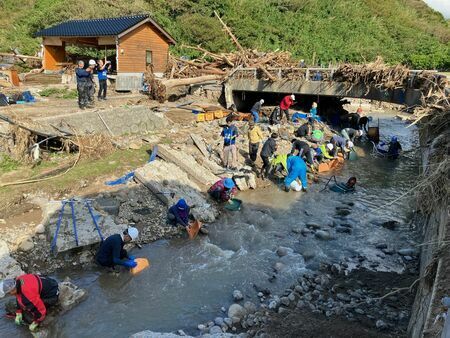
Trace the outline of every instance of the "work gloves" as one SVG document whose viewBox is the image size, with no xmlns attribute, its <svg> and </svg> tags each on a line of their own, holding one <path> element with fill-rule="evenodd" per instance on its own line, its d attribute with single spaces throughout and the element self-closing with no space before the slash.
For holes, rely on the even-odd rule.
<svg viewBox="0 0 450 338">
<path fill-rule="evenodd" d="M 34 332 L 37 328 L 39 325 L 39 323 L 35 321 L 33 321 L 29 326 L 29 330 L 32 332 Z"/>
<path fill-rule="evenodd" d="M 128 268 L 133 268 L 137 266 L 137 263 L 133 260 L 128 260 L 124 262 L 123 265 Z"/>
<path fill-rule="evenodd" d="M 15 322 L 16 325 L 20 325 L 23 324 L 23 320 L 22 313 L 16 313 Z"/>
</svg>

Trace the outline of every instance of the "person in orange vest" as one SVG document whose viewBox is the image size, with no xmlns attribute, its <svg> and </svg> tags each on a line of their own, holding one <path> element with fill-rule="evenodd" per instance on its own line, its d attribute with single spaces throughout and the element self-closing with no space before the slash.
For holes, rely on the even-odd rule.
<svg viewBox="0 0 450 338">
<path fill-rule="evenodd" d="M 290 122 L 289 109 L 291 107 L 295 100 L 295 96 L 293 95 L 286 95 L 282 100 L 280 104 L 281 113 L 283 114 L 284 113 L 288 122 L 289 120 Z"/>
<path fill-rule="evenodd" d="M 34 332 L 46 317 L 47 313 L 47 308 L 56 305 L 58 301 L 59 291 L 58 282 L 51 278 L 34 274 L 25 274 L 13 279 L 5 279 L 0 282 L 0 298 L 8 294 L 16 296 L 16 302 L 10 302 L 6 304 L 6 311 L 9 316 L 15 316 L 15 324 L 20 325 L 25 323 L 29 324 L 30 331 Z"/>
</svg>

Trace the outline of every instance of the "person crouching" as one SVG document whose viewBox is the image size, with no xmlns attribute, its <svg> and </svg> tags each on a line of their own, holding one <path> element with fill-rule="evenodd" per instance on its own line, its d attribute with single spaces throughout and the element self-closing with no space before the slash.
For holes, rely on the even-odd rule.
<svg viewBox="0 0 450 338">
<path fill-rule="evenodd" d="M 128 227 L 122 234 L 115 234 L 110 236 L 105 240 L 101 244 L 96 256 L 96 262 L 102 266 L 106 267 L 113 268 L 117 265 L 121 265 L 127 268 L 133 268 L 137 266 L 137 263 L 134 261 L 135 257 L 128 254 L 128 252 L 123 248 L 125 244 L 134 241 L 138 238 L 139 232 L 136 228 L 132 227 Z"/>
<path fill-rule="evenodd" d="M 16 296 L 16 301 L 8 302 L 5 306 L 7 315 L 15 316 L 15 323 L 18 325 L 29 324 L 29 331 L 34 332 L 46 317 L 48 308 L 57 304 L 59 295 L 59 289 L 58 282 L 51 278 L 34 274 L 25 274 L 13 279 L 6 279 L 0 282 L 0 297 L 3 297 L 7 294 Z"/>
<path fill-rule="evenodd" d="M 209 188 L 208 193 L 213 199 L 219 202 L 227 202 L 231 200 L 236 194 L 237 190 L 236 186 L 234 182 L 231 178 L 222 178 Z"/>
<path fill-rule="evenodd" d="M 167 223 L 175 227 L 179 225 L 185 227 L 185 228 L 189 227 L 190 206 L 189 208 L 189 206 L 184 199 L 180 199 L 177 203 L 169 208 L 167 215 Z"/>
</svg>

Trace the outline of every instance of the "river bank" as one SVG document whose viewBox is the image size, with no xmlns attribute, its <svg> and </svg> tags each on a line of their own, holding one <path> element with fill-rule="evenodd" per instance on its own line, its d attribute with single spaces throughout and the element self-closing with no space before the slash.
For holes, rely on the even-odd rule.
<svg viewBox="0 0 450 338">
<path fill-rule="evenodd" d="M 375 176 L 373 183 L 369 178 L 362 177 L 360 192 L 354 196 L 355 209 L 348 205 L 346 209 L 339 203 L 335 203 L 329 192 L 323 197 L 318 194 L 323 185 L 313 185 L 308 195 L 292 195 L 267 186 L 267 182 L 256 181 L 258 189 L 249 193 L 246 209 L 236 219 L 236 215 L 224 213 L 210 225 L 211 232 L 209 238 L 199 238 L 199 242 L 186 243 L 184 236 L 169 242 L 170 250 L 158 253 L 158 246 L 166 241 L 159 241 L 141 250 L 132 249 L 137 253 L 149 256 L 153 264 L 149 275 L 143 275 L 139 283 L 145 282 L 154 287 L 168 284 L 169 289 L 164 294 L 175 291 L 172 287 L 179 286 L 180 279 L 190 278 L 183 274 L 196 272 L 205 277 L 201 273 L 202 268 L 211 269 L 217 264 L 227 266 L 234 261 L 236 275 L 232 277 L 217 270 L 218 276 L 212 278 L 209 271 L 206 283 L 219 283 L 224 278 L 228 279 L 224 284 L 228 288 L 239 280 L 246 286 L 241 293 L 250 295 L 249 301 L 255 304 L 261 301 L 257 292 L 250 293 L 252 283 L 263 278 L 266 285 L 260 287 L 273 289 L 270 293 L 274 299 L 264 296 L 263 304 L 273 302 L 276 294 L 280 302 L 285 295 L 281 291 L 292 286 L 292 281 L 307 270 L 319 270 L 321 261 L 334 260 L 333 255 L 349 257 L 343 263 L 349 266 L 359 265 L 371 269 L 405 271 L 404 265 L 416 261 L 415 254 L 401 256 L 397 251 L 402 249 L 393 244 L 399 238 L 393 233 L 407 231 L 408 217 L 396 216 L 394 224 L 399 230 L 394 231 L 383 227 L 382 223 L 393 220 L 388 216 L 381 221 L 379 216 L 370 220 L 372 230 L 364 230 L 370 222 L 360 222 L 365 208 L 370 204 L 370 197 L 375 197 L 379 205 L 390 200 L 383 195 L 377 198 L 378 189 L 384 189 L 379 179 L 385 175 L 386 167 L 382 166 L 371 173 Z M 121 189 L 91 196 L 97 200 L 110 200 L 116 208 L 109 208 L 107 213 L 116 223 L 131 222 L 136 223 L 143 233 L 142 244 L 163 238 L 179 237 L 180 233 L 164 226 L 165 207 L 160 200 L 137 183 L 131 182 Z M 28 254 L 19 253 L 16 257 L 19 262 L 26 262 L 26 269 L 37 269 L 48 272 L 69 267 L 90 269 L 91 255 L 95 249 L 76 253 L 80 260 L 66 254 L 61 256 L 61 264 L 48 256 L 48 242 L 37 234 L 32 239 L 33 245 Z M 197 148 L 189 140 L 189 135 L 192 131 L 192 126 L 176 130 L 172 129 L 171 148 L 184 153 L 193 152 L 197 158 L 201 156 Z M 355 240 L 360 240 L 373 230 L 375 223 L 377 231 L 384 237 L 393 237 L 385 247 L 376 248 L 377 243 L 370 240 L 371 244 L 370 252 L 366 252 L 359 246 L 352 248 L 345 248 L 345 243 L 355 235 Z M 371 160 L 358 163 L 348 163 L 337 173 L 342 180 L 360 165 L 360 176 L 366 170 L 373 170 L 374 164 Z M 204 304 L 207 309 L 199 311 L 204 319 L 228 304 L 223 304 L 223 291 L 213 298 L 223 305 L 214 310 L 215 306 L 202 297 L 193 304 Z M 86 308 L 92 303 L 88 300 L 87 305 L 81 304 L 80 310 L 76 309 L 62 319 L 63 323 L 78 314 L 82 322 L 92 315 Z M 220 129 L 214 124 L 205 125 L 203 138 L 211 143 L 208 138 L 217 140 Z M 142 323 L 133 327 L 165 329 L 174 327 L 173 322 L 160 325 L 149 323 L 142 317 Z M 274 241 L 283 242 L 287 241 L 288 254 L 282 257 L 277 256 Z M 100 275 L 101 283 L 110 298 L 109 292 L 115 291 L 116 282 L 106 281 L 106 277 Z M 289 301 L 289 307 L 279 304 L 274 310 L 295 308 L 301 297 L 307 296 L 299 293 L 294 302 Z M 178 267 L 177 259 L 173 261 L 169 272 L 163 265 L 178 257 L 185 257 L 187 265 Z M 255 268 L 260 269 L 264 276 L 252 271 L 242 280 L 242 272 L 248 269 L 248 264 L 256 264 Z M 148 296 L 153 307 L 164 299 L 153 299 L 158 296 L 152 293 Z M 162 314 L 176 313 L 176 308 L 161 306 Z M 198 331 L 192 328 L 195 318 L 185 330 L 194 334 L 207 331 Z M 83 272 L 76 271 L 80 284 L 84 286 Z M 322 305 L 317 298 L 309 302 L 318 309 Z M 181 299 L 175 303 L 182 307 L 192 299 Z M 258 254 L 258 262 L 249 261 L 248 256 Z M 55 329 L 57 333 L 68 332 L 58 324 Z M 199 260 L 192 266 L 193 255 L 200 255 Z M 384 316 L 375 313 L 383 322 L 390 322 Z M 398 189 L 393 180 L 387 188 Z M 322 205 L 323 212 L 317 213 L 316 205 Z M 299 212 L 303 213 L 301 225 L 297 219 Z M 207 321 L 202 323 L 210 332 L 211 327 Z M 281 141 L 288 150 L 289 139 Z M 400 243 L 410 244 L 409 239 L 402 238 Z M 296 205 L 297 210 L 295 214 L 288 210 Z M 333 315 L 333 320 L 342 321 L 341 317 Z M 392 116 L 384 123 L 392 125 Z M 236 327 L 236 331 L 244 329 L 248 331 L 248 327 Z M 370 149 L 362 147 L 367 157 Z M 94 294 L 92 302 L 101 301 Z M 344 316 L 353 312 L 347 307 Z M 260 330 L 265 329 L 271 332 L 269 326 L 262 326 Z M 202 281 L 200 289 L 204 289 L 208 287 Z M 48 265 L 38 266 L 41 259 Z M 399 189 L 404 189 L 407 184 L 402 182 Z M 372 297 L 382 296 L 382 293 L 373 293 Z M 139 311 L 143 311 L 143 304 L 139 303 Z M 155 276 L 156 270 L 160 270 L 160 276 Z M 328 291 L 324 291 L 322 297 L 328 296 Z M 242 149 L 246 148 L 245 142 L 241 142 Z M 216 151 L 212 158 L 219 159 Z M 87 311 L 86 314 L 80 316 L 80 311 Z M 245 257 L 243 261 L 239 263 L 239 257 Z M 189 311 L 197 311 L 189 305 Z M 416 268 L 412 264 L 407 270 Z M 136 286 L 138 282 L 127 282 Z M 241 161 L 245 161 L 245 156 L 241 156 Z M 341 260 L 334 262 L 340 266 Z M 266 201 L 271 207 L 264 206 Z M 278 266 L 275 257 L 280 260 Z M 400 310 L 394 316 L 399 317 Z M 122 334 L 132 333 L 128 330 Z M 351 297 L 348 306 L 353 302 Z M 15 236 L 11 233 L 11 241 Z M 345 266 L 342 271 L 349 270 Z M 136 297 L 144 297 L 140 293 Z M 373 315 L 368 311 L 365 315 Z M 324 232 L 330 238 L 325 238 Z M 245 135 L 245 128 L 241 133 Z M 171 278 L 175 278 L 172 285 Z M 175 297 L 180 295 L 175 292 Z"/>
</svg>

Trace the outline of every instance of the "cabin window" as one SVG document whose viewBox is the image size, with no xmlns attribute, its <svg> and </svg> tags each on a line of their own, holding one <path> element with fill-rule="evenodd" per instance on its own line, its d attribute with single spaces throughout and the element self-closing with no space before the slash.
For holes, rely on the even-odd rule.
<svg viewBox="0 0 450 338">
<path fill-rule="evenodd" d="M 153 61 L 152 63 L 152 51 L 148 50 L 146 50 L 146 66 L 152 65 Z"/>
</svg>

